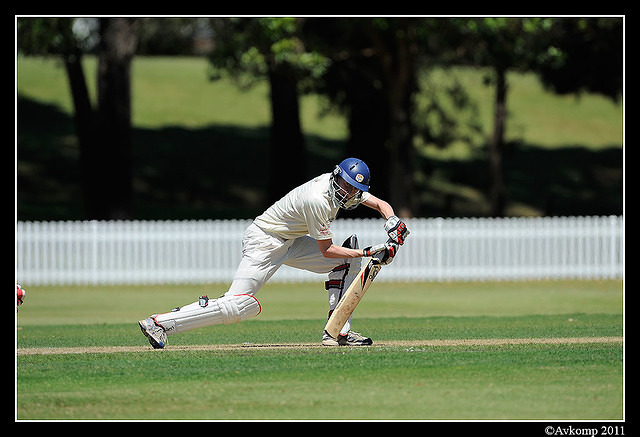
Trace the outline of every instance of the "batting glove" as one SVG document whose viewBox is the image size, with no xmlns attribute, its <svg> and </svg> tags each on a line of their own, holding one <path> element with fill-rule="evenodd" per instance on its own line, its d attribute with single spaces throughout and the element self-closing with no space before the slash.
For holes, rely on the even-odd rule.
<svg viewBox="0 0 640 437">
<path fill-rule="evenodd" d="M 381 261 L 390 258 L 392 259 L 394 257 L 398 247 L 396 243 L 390 242 L 370 246 L 363 248 L 363 253 L 365 257 L 371 257 L 382 253 L 382 257 L 379 257 Z"/>
<path fill-rule="evenodd" d="M 397 253 L 398 249 L 399 246 L 394 243 L 391 243 L 392 249 L 385 252 L 384 253 L 382 257 L 380 259 L 380 264 L 384 265 L 388 265 L 389 264 L 394 260 Z"/>
<path fill-rule="evenodd" d="M 393 215 L 385 222 L 384 228 L 387 233 L 392 241 L 400 245 L 404 244 L 406 238 L 410 233 L 406 226 L 404 222 L 397 217 L 398 216 Z"/>
</svg>

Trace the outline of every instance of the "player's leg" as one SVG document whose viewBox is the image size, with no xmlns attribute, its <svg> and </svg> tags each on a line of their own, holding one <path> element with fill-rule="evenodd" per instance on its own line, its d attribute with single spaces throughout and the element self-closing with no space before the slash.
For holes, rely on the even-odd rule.
<svg viewBox="0 0 640 437">
<path fill-rule="evenodd" d="M 317 241 L 310 237 L 302 237 L 296 239 L 287 253 L 287 258 L 283 264 L 317 273 L 328 273 L 328 280 L 325 284 L 325 288 L 328 292 L 329 302 L 329 315 L 337 305 L 344 291 L 355 278 L 360 270 L 363 258 L 339 259 L 325 258 L 318 249 Z M 340 331 L 345 335 L 340 339 L 341 343 L 352 345 L 361 344 L 372 344 L 371 340 L 351 331 L 351 317 Z M 357 235 L 352 235 L 344 241 L 343 246 L 353 248 L 358 248 Z M 327 338 L 323 336 L 323 344 L 333 343 L 337 344 L 338 339 Z"/>
<path fill-rule="evenodd" d="M 144 320 L 139 321 L 140 328 L 154 348 L 163 348 L 167 343 L 167 336 L 194 329 L 217 324 L 225 324 L 236 323 L 258 315 L 261 310 L 260 304 L 254 295 L 276 271 L 280 265 L 278 261 L 284 256 L 290 243 L 264 233 L 252 225 L 248 229 L 243 240 L 243 255 L 229 290 L 222 296 L 216 299 L 210 299 L 206 296 L 202 296 L 199 300 L 183 307 L 178 307 L 170 312 L 154 315 Z"/>
<path fill-rule="evenodd" d="M 257 316 L 261 310 L 260 304 L 254 296 L 249 294 L 229 295 L 226 294 L 216 299 L 209 299 L 205 296 L 196 302 L 171 312 L 157 315 L 154 319 L 156 323 L 162 327 L 168 335 L 171 335 L 194 329 L 213 325 L 238 323 L 249 318 Z"/>
</svg>

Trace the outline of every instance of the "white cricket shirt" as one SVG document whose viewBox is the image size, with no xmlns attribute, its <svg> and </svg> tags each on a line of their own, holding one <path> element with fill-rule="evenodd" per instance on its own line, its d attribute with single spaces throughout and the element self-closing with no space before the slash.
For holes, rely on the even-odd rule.
<svg viewBox="0 0 640 437">
<path fill-rule="evenodd" d="M 295 188 L 271 206 L 262 214 L 255 219 L 254 223 L 265 231 L 275 234 L 281 238 L 289 240 L 308 235 L 317 240 L 323 240 L 333 238 L 333 234 L 330 228 L 330 224 L 336 217 L 339 207 L 329 195 L 329 188 L 331 173 L 325 173 Z M 363 201 L 369 197 L 369 193 L 363 193 Z"/>
</svg>

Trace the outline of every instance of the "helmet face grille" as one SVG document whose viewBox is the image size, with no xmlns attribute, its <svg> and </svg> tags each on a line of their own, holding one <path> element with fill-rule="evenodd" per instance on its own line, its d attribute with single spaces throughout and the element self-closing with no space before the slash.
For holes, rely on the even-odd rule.
<svg viewBox="0 0 640 437">
<path fill-rule="evenodd" d="M 331 179 L 329 191 L 331 196 L 341 208 L 348 210 L 356 208 L 362 201 L 362 190 L 358 189 L 353 193 L 349 192 L 339 184 L 341 178 L 339 169 L 337 166 L 331 177 Z"/>
</svg>

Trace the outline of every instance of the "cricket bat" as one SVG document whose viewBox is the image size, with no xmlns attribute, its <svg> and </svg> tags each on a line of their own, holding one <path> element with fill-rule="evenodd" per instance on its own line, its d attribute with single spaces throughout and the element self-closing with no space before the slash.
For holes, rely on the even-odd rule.
<svg viewBox="0 0 640 437">
<path fill-rule="evenodd" d="M 353 280 L 329 318 L 325 326 L 325 331 L 334 338 L 338 338 L 340 331 L 359 303 L 382 267 L 378 258 L 372 257 L 361 269 L 357 277 Z"/>
</svg>

